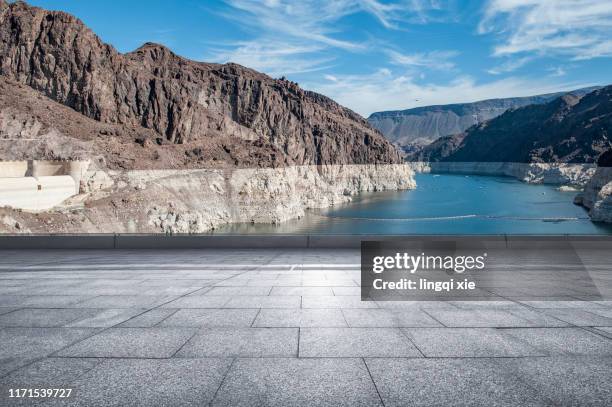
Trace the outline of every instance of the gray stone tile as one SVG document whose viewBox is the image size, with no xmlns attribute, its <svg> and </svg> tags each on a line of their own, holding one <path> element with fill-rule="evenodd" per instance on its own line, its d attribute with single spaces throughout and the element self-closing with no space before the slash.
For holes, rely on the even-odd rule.
<svg viewBox="0 0 612 407">
<path fill-rule="evenodd" d="M 528 328 L 524 329 L 510 329 L 504 330 L 504 334 L 521 341 L 538 350 L 547 354 L 558 355 L 558 354 L 573 355 L 612 355 L 612 340 L 590 332 L 580 328 Z"/>
<path fill-rule="evenodd" d="M 112 327 L 146 311 L 145 309 L 116 308 L 118 309 L 109 309 L 89 310 L 91 311 L 90 315 L 84 317 L 80 317 L 65 325 L 68 327 Z"/>
<path fill-rule="evenodd" d="M 404 330 L 418 348 L 428 357 L 498 357 L 521 356 L 542 356 L 548 354 L 504 333 L 507 330 L 502 330 L 490 328 L 405 328 Z"/>
<path fill-rule="evenodd" d="M 300 333 L 300 342 L 299 357 L 305 357 L 421 357 L 421 354 L 404 334 L 398 328 L 301 328 Z"/>
<path fill-rule="evenodd" d="M 378 308 L 378 305 L 372 301 L 361 301 L 361 296 L 304 296 L 302 299 L 302 308 Z"/>
<path fill-rule="evenodd" d="M 597 327 L 598 330 L 611 334 L 612 334 L 612 327 Z"/>
<path fill-rule="evenodd" d="M 192 327 L 250 327 L 259 311 L 258 309 L 182 309 L 172 315 L 159 324 L 159 326 Z"/>
<path fill-rule="evenodd" d="M 383 359 L 365 359 L 385 406 L 491 406 L 550 405 L 549 401 L 515 375 L 504 366 L 507 359 L 487 359 L 483 358 L 469 359 L 400 359 L 387 358 Z"/>
<path fill-rule="evenodd" d="M 229 301 L 230 297 L 212 296 L 197 296 L 187 296 L 179 298 L 170 302 L 166 304 L 162 305 L 162 308 L 221 308 Z"/>
<path fill-rule="evenodd" d="M 2 315 L 21 309 L 18 307 L 4 307 L 0 308 L 0 315 Z"/>
<path fill-rule="evenodd" d="M 140 289 L 137 294 L 156 296 L 162 296 L 175 297 L 185 295 L 197 295 L 205 292 L 210 288 L 206 287 L 175 287 L 170 286 L 166 287 L 152 287 L 144 289 Z"/>
<path fill-rule="evenodd" d="M 176 309 L 166 308 L 155 308 L 127 320 L 119 325 L 119 327 L 140 327 L 144 328 L 148 327 L 152 327 L 158 324 L 165 319 L 177 311 Z"/>
<path fill-rule="evenodd" d="M 31 363 L 38 358 L 34 356 L 7 356 L 5 357 L 0 357 L 0 378 L 8 373 L 18 369 Z M 0 389 L 1 392 L 4 389 Z M 2 393 L 6 395 L 6 392 Z"/>
<path fill-rule="evenodd" d="M 260 327 L 348 327 L 340 309 L 262 309 L 256 319 L 253 326 Z"/>
<path fill-rule="evenodd" d="M 273 287 L 270 293 L 271 296 L 330 296 L 334 295 L 331 287 L 295 287 L 287 286 L 285 287 Z"/>
<path fill-rule="evenodd" d="M 562 309 L 558 308 L 556 309 L 541 309 L 544 313 L 560 320 L 562 320 L 570 324 L 578 326 L 612 326 L 612 318 L 606 317 L 593 312 L 582 309 Z"/>
<path fill-rule="evenodd" d="M 22 309 L 6 314 L 0 316 L 0 326 L 11 327 L 60 327 L 68 324 L 76 319 L 85 317 L 91 315 L 91 310 L 81 309 L 31 309 Z"/>
<path fill-rule="evenodd" d="M 243 296 L 231 298 L 225 305 L 224 308 L 300 308 L 301 297 L 297 296 Z"/>
<path fill-rule="evenodd" d="M 265 296 L 269 295 L 272 288 L 271 286 L 246 286 L 242 287 L 214 287 L 208 291 L 202 293 L 202 295 L 211 296 Z"/>
<path fill-rule="evenodd" d="M 438 327 L 443 326 L 432 318 L 423 311 L 419 309 L 402 310 L 382 309 L 343 309 L 342 311 L 347 322 L 350 327 Z"/>
<path fill-rule="evenodd" d="M 282 358 L 280 359 L 239 359 L 235 362 L 227 375 L 212 404 L 214 406 L 276 406 L 280 407 L 291 406 L 374 406 L 381 405 L 379 397 L 362 360 L 356 359 L 304 359 Z"/>
<path fill-rule="evenodd" d="M 88 358 L 84 359 L 72 358 L 45 358 L 15 371 L 0 380 L 0 386 L 6 387 L 19 388 L 74 388 L 75 383 L 78 378 L 92 369 L 97 365 L 103 362 L 103 359 Z"/>
<path fill-rule="evenodd" d="M 354 280 L 350 279 L 314 279 L 304 278 L 302 284 L 305 286 L 310 286 L 333 287 L 352 287 L 350 286 L 358 287 L 358 284 Z"/>
<path fill-rule="evenodd" d="M 0 296 L 0 305 L 36 308 L 70 307 L 84 300 L 91 298 L 91 296 L 83 295 L 30 295 L 28 296 Z"/>
<path fill-rule="evenodd" d="M 56 356 L 85 357 L 129 357 L 152 358 L 165 358 L 170 357 L 194 335 L 196 329 L 182 328 L 155 328 L 110 328 L 58 352 Z"/>
<path fill-rule="evenodd" d="M 177 357 L 293 357 L 297 356 L 298 340 L 298 329 L 292 328 L 203 328 L 177 353 Z"/>
<path fill-rule="evenodd" d="M 423 310 L 442 309 L 457 310 L 455 309 L 459 309 L 449 301 L 372 301 L 381 309 L 409 310 L 415 310 L 419 309 Z"/>
<path fill-rule="evenodd" d="M 567 300 L 563 301 L 541 300 L 525 300 L 520 302 L 523 304 L 535 308 L 570 308 L 589 309 L 593 308 L 598 309 L 604 307 L 604 306 L 593 301 L 573 301 Z"/>
<path fill-rule="evenodd" d="M 77 306 L 81 308 L 148 308 L 155 307 L 176 298 L 176 296 L 160 296 L 138 295 L 101 295 L 81 302 L 72 306 Z"/>
<path fill-rule="evenodd" d="M 78 381 L 76 385 L 79 388 L 73 401 L 74 405 L 93 406 L 161 406 L 200 406 L 207 405 L 212 400 L 224 377 L 231 363 L 229 359 L 176 359 L 154 360 L 122 359 L 109 360 L 97 366 Z"/>
<path fill-rule="evenodd" d="M 474 309 L 502 309 L 507 310 L 526 309 L 528 308 L 524 305 L 513 301 L 501 300 L 471 301 L 451 301 L 447 302 L 459 309 L 471 310 Z"/>
<path fill-rule="evenodd" d="M 23 286 L 0 286 L 0 295 L 5 295 L 18 294 L 16 295 L 23 294 L 29 294 Z"/>
<path fill-rule="evenodd" d="M 340 296 L 361 296 L 361 287 L 334 287 L 332 288 L 333 292 L 333 295 Z"/>
<path fill-rule="evenodd" d="M 548 358 L 529 358 L 513 361 L 515 367 L 514 374 L 535 389 L 543 396 L 551 400 L 556 406 L 609 406 L 612 398 L 612 359 L 608 357 L 550 357 Z"/>
<path fill-rule="evenodd" d="M 2 374 L 28 363 L 30 360 L 48 355 L 94 333 L 97 330 L 91 329 L 67 328 L 5 328 L 0 330 L 0 370 Z"/>
<path fill-rule="evenodd" d="M 199 287 L 204 287 L 213 285 L 217 280 L 211 279 L 204 279 L 182 278 L 181 279 L 173 278 L 171 282 L 171 285 L 175 287 L 186 287 L 190 288 Z M 159 278 L 157 279 L 149 279 L 144 281 L 139 284 L 139 286 L 152 287 L 167 287 L 169 284 L 168 278 Z"/>
<path fill-rule="evenodd" d="M 539 326 L 534 322 L 530 321 L 504 309 L 487 309 L 455 310 L 441 310 L 433 309 L 428 311 L 430 315 L 447 327 L 524 327 Z"/>
<path fill-rule="evenodd" d="M 524 319 L 530 323 L 530 326 L 539 327 L 562 327 L 569 326 L 568 323 L 545 313 L 540 309 L 535 310 L 522 307 L 523 308 L 509 309 L 508 310 L 510 313 Z"/>
</svg>

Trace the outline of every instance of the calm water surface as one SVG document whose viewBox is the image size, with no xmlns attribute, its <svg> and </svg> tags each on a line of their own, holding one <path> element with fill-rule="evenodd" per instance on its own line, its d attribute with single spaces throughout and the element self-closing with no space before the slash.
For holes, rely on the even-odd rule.
<svg viewBox="0 0 612 407">
<path fill-rule="evenodd" d="M 327 234 L 612 234 L 612 226 L 590 222 L 586 210 L 573 204 L 573 199 L 577 192 L 560 192 L 554 186 L 526 184 L 509 177 L 472 176 L 444 174 L 416 174 L 417 189 L 408 191 L 381 192 L 360 194 L 352 203 L 322 210 L 310 210 L 303 219 L 289 221 L 280 225 L 250 224 L 240 224 L 227 226 L 214 232 L 218 234 L 238 233 Z"/>
</svg>

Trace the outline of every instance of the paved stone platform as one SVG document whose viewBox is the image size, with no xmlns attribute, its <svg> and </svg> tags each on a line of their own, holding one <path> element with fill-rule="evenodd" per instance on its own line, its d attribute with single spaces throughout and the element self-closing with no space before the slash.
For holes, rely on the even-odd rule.
<svg viewBox="0 0 612 407">
<path fill-rule="evenodd" d="M 361 302 L 358 250 L 262 250 L 0 251 L 0 405 L 167 406 L 296 406 L 529 405 L 612 405 L 612 301 L 584 301 L 579 298 L 561 298 L 554 301 L 511 301 L 500 297 L 493 301 L 419 302 Z M 73 388 L 72 398 L 61 400 L 8 399 L 8 388 Z M 600 252 L 598 258 L 609 259 L 609 252 Z"/>
</svg>

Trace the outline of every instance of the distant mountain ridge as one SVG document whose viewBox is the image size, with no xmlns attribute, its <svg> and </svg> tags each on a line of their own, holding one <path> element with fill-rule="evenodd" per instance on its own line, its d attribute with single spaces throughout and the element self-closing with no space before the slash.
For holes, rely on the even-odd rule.
<svg viewBox="0 0 612 407">
<path fill-rule="evenodd" d="M 612 147 L 612 84 L 594 91 L 582 97 L 570 93 L 544 104 L 536 104 L 510 110 L 489 121 L 473 126 L 463 133 L 440 138 L 408 158 L 412 161 L 483 162 L 525 162 L 548 163 L 595 163 L 601 154 Z"/>
<path fill-rule="evenodd" d="M 368 119 L 370 124 L 382 132 L 389 141 L 401 147 L 408 147 L 412 145 L 424 145 L 432 142 L 438 138 L 463 132 L 473 125 L 495 118 L 509 109 L 535 104 L 544 104 L 568 93 L 578 96 L 582 96 L 600 87 L 589 87 L 566 92 L 561 92 L 525 97 L 504 98 L 484 100 L 470 103 L 466 103 L 442 105 L 435 105 L 395 111 L 386 111 L 373 113 Z"/>
</svg>

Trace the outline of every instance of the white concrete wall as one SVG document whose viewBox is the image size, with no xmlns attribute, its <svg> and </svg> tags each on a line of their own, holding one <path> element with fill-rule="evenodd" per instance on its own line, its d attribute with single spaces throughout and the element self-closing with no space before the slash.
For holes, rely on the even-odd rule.
<svg viewBox="0 0 612 407">
<path fill-rule="evenodd" d="M 26 210 L 39 211 L 49 209 L 61 203 L 68 198 L 78 193 L 78 184 L 71 176 L 65 175 L 63 176 L 44 176 L 36 178 L 32 177 L 10 178 L 6 177 L 0 178 L 0 206 L 8 206 Z"/>
<path fill-rule="evenodd" d="M 28 161 L 0 161 L 0 178 L 11 177 L 9 178 L 18 177 L 25 177 L 28 169 Z"/>
</svg>

